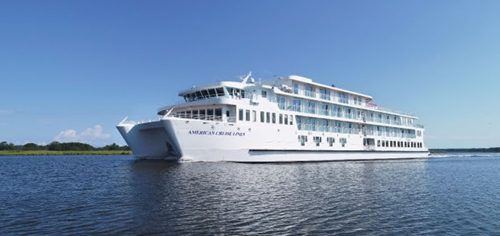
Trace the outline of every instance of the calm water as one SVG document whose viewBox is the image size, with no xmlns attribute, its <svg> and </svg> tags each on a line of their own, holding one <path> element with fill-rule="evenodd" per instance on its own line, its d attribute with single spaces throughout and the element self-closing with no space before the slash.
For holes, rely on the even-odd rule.
<svg viewBox="0 0 500 236">
<path fill-rule="evenodd" d="M 285 234 L 452 234 L 468 235 L 477 234 L 500 234 L 500 155 L 485 156 L 452 156 L 419 160 L 355 162 L 336 162 L 293 164 L 182 163 L 178 164 L 153 161 L 135 161 L 129 156 L 100 157 L 76 156 L 18 157 L 0 157 L 0 235 L 37 234 L 171 234 Z"/>
</svg>

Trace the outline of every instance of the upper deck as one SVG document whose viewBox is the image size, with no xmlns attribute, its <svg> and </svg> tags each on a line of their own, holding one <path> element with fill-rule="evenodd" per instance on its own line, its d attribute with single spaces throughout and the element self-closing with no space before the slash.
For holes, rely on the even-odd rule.
<svg viewBox="0 0 500 236">
<path fill-rule="evenodd" d="M 374 101 L 372 97 L 368 95 L 336 87 L 333 85 L 330 86 L 314 82 L 313 80 L 305 77 L 295 75 L 291 75 L 286 77 L 280 77 L 276 79 L 268 81 L 256 82 L 249 76 L 242 78 L 242 82 L 232 81 L 223 81 L 203 86 L 197 86 L 181 91 L 178 95 L 184 98 L 184 105 L 189 105 L 195 103 L 200 104 L 200 101 L 212 98 L 235 98 L 239 99 L 243 98 L 254 99 L 266 95 L 265 97 L 276 102 L 276 96 L 283 96 L 321 103 L 327 103 L 333 105 L 344 106 L 380 113 L 386 115 L 394 115 L 414 119 L 418 119 L 415 115 L 410 113 L 402 112 L 378 106 Z M 170 106 L 159 108 L 159 113 L 169 108 Z"/>
</svg>

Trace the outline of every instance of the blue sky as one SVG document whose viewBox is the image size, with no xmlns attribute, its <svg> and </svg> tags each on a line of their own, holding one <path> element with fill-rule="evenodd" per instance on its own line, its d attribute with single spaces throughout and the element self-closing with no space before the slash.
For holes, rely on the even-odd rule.
<svg viewBox="0 0 500 236">
<path fill-rule="evenodd" d="M 426 127 L 426 140 L 429 147 L 481 147 L 500 146 L 500 18 L 500 1 L 395 1 L 123 1 L 0 1 L 0 139 L 17 143 L 33 142 L 48 143 L 54 140 L 83 140 L 99 146 L 113 142 L 124 144 L 114 126 L 125 116 L 137 120 L 154 118 L 158 107 L 179 101 L 176 93 L 195 84 L 204 84 L 220 80 L 232 80 L 251 70 L 257 78 L 270 78 L 276 75 L 296 74 L 306 76 L 320 82 L 372 95 L 379 105 L 416 113 Z"/>
</svg>

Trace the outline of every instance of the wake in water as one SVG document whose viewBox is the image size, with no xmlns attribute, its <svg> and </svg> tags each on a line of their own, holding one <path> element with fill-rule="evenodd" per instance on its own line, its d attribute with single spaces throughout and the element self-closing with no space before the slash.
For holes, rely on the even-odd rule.
<svg viewBox="0 0 500 236">
<path fill-rule="evenodd" d="M 432 158 L 452 158 L 450 157 L 457 158 L 462 158 L 481 157 L 494 157 L 499 156 L 499 153 L 488 153 L 474 152 L 476 153 L 465 152 L 461 153 L 461 152 L 456 153 L 454 152 L 451 152 L 447 153 L 431 153 L 430 156 Z"/>
</svg>

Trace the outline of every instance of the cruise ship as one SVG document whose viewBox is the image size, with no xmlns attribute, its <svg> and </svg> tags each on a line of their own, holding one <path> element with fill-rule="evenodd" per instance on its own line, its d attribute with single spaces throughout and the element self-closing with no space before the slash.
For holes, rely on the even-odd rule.
<svg viewBox="0 0 500 236">
<path fill-rule="evenodd" d="M 116 126 L 135 156 L 140 159 L 160 159 L 174 161 L 218 161 L 241 162 L 297 162 L 423 158 L 428 157 L 429 153 L 424 142 L 424 127 L 419 124 L 416 116 L 379 107 L 371 96 L 315 82 L 308 78 L 295 75 L 280 77 L 267 81 L 255 81 L 250 73 L 236 81 L 223 81 L 204 86 L 196 86 L 180 92 L 183 102 L 173 105 L 162 107 L 157 111 L 158 119 L 144 122 L 135 122 L 125 118 Z"/>
</svg>

